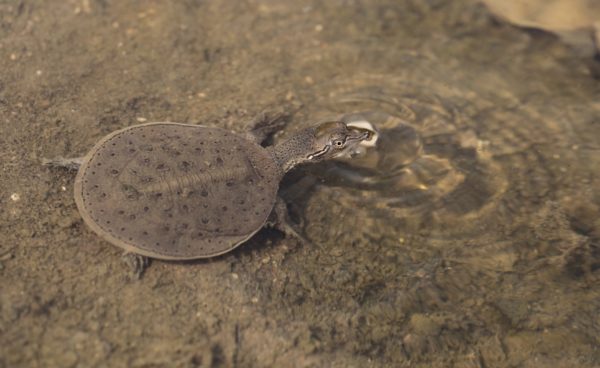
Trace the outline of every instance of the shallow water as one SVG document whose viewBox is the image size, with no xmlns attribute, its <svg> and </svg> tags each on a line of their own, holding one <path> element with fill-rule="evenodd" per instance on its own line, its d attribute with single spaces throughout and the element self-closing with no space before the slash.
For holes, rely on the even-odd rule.
<svg viewBox="0 0 600 368">
<path fill-rule="evenodd" d="M 435 367 L 594 367 L 600 365 L 600 229 L 598 196 L 600 89 L 590 70 L 594 62 L 580 58 L 554 37 L 498 23 L 475 1 L 300 1 L 143 3 L 72 0 L 56 5 L 21 2 L 0 3 L 0 101 L 2 174 L 0 184 L 0 367 L 38 366 L 237 367 L 297 366 L 382 367 L 412 366 Z M 314 121 L 334 116 L 374 122 L 380 131 L 378 146 L 356 159 L 299 168 L 285 178 L 281 191 L 297 224 L 313 246 L 303 245 L 266 230 L 232 253 L 207 261 L 182 263 L 154 261 L 139 281 L 121 263 L 121 251 L 95 236 L 81 221 L 72 198 L 73 174 L 39 167 L 42 157 L 81 155 L 106 133 L 145 121 L 190 122 L 241 130 L 261 110 L 282 108 L 298 112 L 276 142 Z"/>
</svg>

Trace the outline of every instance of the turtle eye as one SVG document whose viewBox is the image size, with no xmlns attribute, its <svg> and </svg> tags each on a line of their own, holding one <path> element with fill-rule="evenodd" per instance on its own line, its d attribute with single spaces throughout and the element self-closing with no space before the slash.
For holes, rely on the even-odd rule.
<svg viewBox="0 0 600 368">
<path fill-rule="evenodd" d="M 344 146 L 344 142 L 345 141 L 337 139 L 339 140 L 335 140 L 332 142 L 334 147 L 337 148 L 342 148 Z"/>
</svg>

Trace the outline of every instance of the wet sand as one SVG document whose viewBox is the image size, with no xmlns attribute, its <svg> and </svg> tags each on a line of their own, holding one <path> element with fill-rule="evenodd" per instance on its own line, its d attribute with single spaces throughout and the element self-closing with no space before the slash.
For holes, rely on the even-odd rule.
<svg viewBox="0 0 600 368">
<path fill-rule="evenodd" d="M 552 35 L 520 29 L 497 21 L 476 1 L 297 1 L 212 1 L 150 2 L 72 1 L 57 2 L 11 1 L 0 4 L 0 267 L 0 367 L 595 367 L 600 365 L 600 199 L 598 195 L 600 87 L 590 70 L 593 61 L 579 57 Z M 383 174 L 400 161 L 400 154 L 392 149 L 381 153 L 392 161 L 369 163 L 352 178 L 343 164 L 298 169 L 285 180 L 282 190 L 293 216 L 314 246 L 303 245 L 267 229 L 236 251 L 211 260 L 192 262 L 153 262 L 138 281 L 123 263 L 121 250 L 101 240 L 83 224 L 72 197 L 74 173 L 41 167 L 43 157 L 82 156 L 96 141 L 112 131 L 142 122 L 169 121 L 211 125 L 241 131 L 261 110 L 300 108 L 278 140 L 321 118 L 351 113 L 369 114 L 391 134 L 401 124 L 413 130 L 419 147 L 390 181 Z"/>
</svg>

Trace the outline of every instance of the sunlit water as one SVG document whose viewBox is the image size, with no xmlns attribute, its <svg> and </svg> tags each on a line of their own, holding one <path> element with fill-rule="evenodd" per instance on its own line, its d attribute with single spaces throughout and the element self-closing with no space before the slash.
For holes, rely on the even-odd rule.
<svg viewBox="0 0 600 368">
<path fill-rule="evenodd" d="M 589 182 L 579 173 L 586 170 L 581 160 L 580 139 L 565 112 L 520 99 L 506 91 L 496 93 L 492 84 L 443 80 L 443 70 L 417 81 L 389 75 L 363 75 L 319 86 L 324 96 L 313 106 L 315 116 L 343 116 L 346 121 L 370 121 L 380 130 L 377 145 L 355 158 L 307 168 L 297 175 L 285 193 L 293 201 L 309 203 L 301 210 L 309 220 L 304 229 L 317 246 L 301 254 L 298 265 L 312 282 L 310 288 L 324 299 L 311 307 L 322 308 L 324 304 L 345 316 L 362 316 L 369 329 L 354 336 L 376 353 L 396 348 L 413 359 L 472 344 L 485 347 L 488 361 L 494 361 L 489 350 L 502 351 L 506 343 L 492 337 L 507 330 L 546 331 L 554 341 L 568 342 L 570 325 L 555 320 L 588 321 L 595 307 L 580 305 L 572 298 L 595 299 L 598 293 L 570 296 L 573 285 L 588 285 L 597 277 L 598 261 L 584 262 L 585 257 L 595 258 L 599 252 L 593 242 L 572 227 L 574 214 L 589 195 Z M 536 336 L 519 334 L 508 344 L 516 355 L 526 354 Z M 597 327 L 586 327 L 584 349 L 592 348 Z M 502 85 L 501 76 L 483 72 L 480 77 Z M 403 67 L 422 68 L 417 58 L 405 63 Z M 489 336 L 479 341 L 474 336 L 481 333 Z M 359 318 L 353 326 L 362 332 Z M 301 266 L 312 262 L 320 267 Z M 336 323 L 325 324 L 335 329 Z"/>
</svg>

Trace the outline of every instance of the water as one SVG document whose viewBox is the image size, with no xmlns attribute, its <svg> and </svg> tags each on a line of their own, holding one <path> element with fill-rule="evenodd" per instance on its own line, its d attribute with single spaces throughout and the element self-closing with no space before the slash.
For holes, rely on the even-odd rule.
<svg viewBox="0 0 600 368">
<path fill-rule="evenodd" d="M 58 366 L 299 367 L 599 367 L 600 199 L 598 195 L 600 90 L 592 72 L 595 61 L 580 58 L 554 37 L 501 24 L 475 1 L 370 1 L 292 2 L 270 0 L 261 2 L 119 2 L 67 1 L 60 5 L 23 2 L 0 4 L 0 64 L 5 72 L 0 79 L 1 158 L 4 162 L 0 190 L 0 367 Z M 335 116 L 372 122 L 380 129 L 378 145 L 355 158 L 299 168 L 286 176 L 281 189 L 295 223 L 311 244 L 302 244 L 266 230 L 235 251 L 208 261 L 182 263 L 154 261 L 139 281 L 121 264 L 121 252 L 86 229 L 76 210 L 72 194 L 73 174 L 40 168 L 41 157 L 81 155 L 106 133 L 141 122 L 169 121 L 205 124 L 240 130 L 263 109 L 298 111 L 277 142 L 310 123 Z"/>
<path fill-rule="evenodd" d="M 313 105 L 314 115 L 345 115 L 347 120 L 368 120 L 381 130 L 378 145 L 359 158 L 307 168 L 289 188 L 308 205 L 297 212 L 307 214 L 306 232 L 321 248 L 303 251 L 295 264 L 312 290 L 307 309 L 338 315 L 349 324 L 315 318 L 329 332 L 347 329 L 355 332 L 347 341 L 358 341 L 363 353 L 373 359 L 384 356 L 394 362 L 412 361 L 447 362 L 447 352 L 465 351 L 460 366 L 509 366 L 521 364 L 534 351 L 544 351 L 532 366 L 552 365 L 559 361 L 584 366 L 594 360 L 597 322 L 590 324 L 600 295 L 594 290 L 599 267 L 597 242 L 578 227 L 586 201 L 595 201 L 590 189 L 595 186 L 580 165 L 597 149 L 583 144 L 571 112 L 586 103 L 575 98 L 563 100 L 560 107 L 541 104 L 542 96 L 519 97 L 521 84 L 501 83 L 505 70 L 488 70 L 474 74 L 433 65 L 418 55 L 404 55 L 401 71 L 388 75 L 362 75 L 319 86 L 324 95 Z M 544 90 L 545 97 L 565 98 L 565 91 Z M 326 347 L 335 352 L 336 338 L 322 338 Z M 586 350 L 580 358 L 570 357 L 569 351 Z M 575 348 L 568 340 L 575 339 L 583 344 Z M 590 307 L 577 300 L 594 301 Z M 394 77 L 395 73 L 417 77 Z M 488 81 L 494 81 L 499 88 L 494 89 Z M 487 81 L 473 84 L 473 78 Z M 574 285 L 582 291 L 573 293 Z"/>
</svg>

